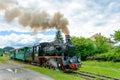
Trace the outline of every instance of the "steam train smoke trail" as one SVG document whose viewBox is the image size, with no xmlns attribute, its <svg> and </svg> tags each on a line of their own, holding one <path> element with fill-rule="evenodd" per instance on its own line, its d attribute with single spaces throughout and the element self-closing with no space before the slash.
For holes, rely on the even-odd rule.
<svg viewBox="0 0 120 80">
<path fill-rule="evenodd" d="M 19 24 L 25 27 L 28 26 L 35 31 L 33 32 L 36 33 L 39 31 L 44 31 L 48 29 L 53 29 L 62 30 L 62 31 L 65 35 L 69 35 L 69 31 L 67 27 L 68 23 L 68 21 L 65 17 L 64 19 L 64 15 L 59 12 L 56 12 L 53 16 L 49 15 L 46 11 L 37 12 L 31 11 L 26 11 L 23 9 L 19 7 L 15 6 L 11 6 L 11 8 L 9 8 L 9 4 L 13 4 L 14 3 L 15 5 L 15 0 L 0 0 L 0 5 L 1 3 L 0 8 L 1 11 L 2 9 L 5 10 L 5 19 L 8 23 L 12 22 L 15 18 L 19 18 L 18 19 Z"/>
</svg>

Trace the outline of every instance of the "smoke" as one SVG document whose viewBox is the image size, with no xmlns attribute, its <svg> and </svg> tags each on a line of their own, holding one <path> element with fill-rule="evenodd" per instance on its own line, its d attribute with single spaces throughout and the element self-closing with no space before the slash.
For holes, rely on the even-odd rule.
<svg viewBox="0 0 120 80">
<path fill-rule="evenodd" d="M 70 34 L 68 28 L 66 26 L 62 28 L 62 32 L 66 35 L 69 35 Z"/>
<path fill-rule="evenodd" d="M 43 31 L 49 28 L 49 14 L 47 12 L 43 11 L 44 12 L 34 13 L 31 15 L 30 26 L 33 30 L 34 28 L 34 31 L 40 31 L 38 30 Z"/>
<path fill-rule="evenodd" d="M 0 0 L 0 10 L 5 10 L 5 19 L 8 23 L 12 22 L 15 18 L 19 18 L 18 19 L 19 24 L 25 27 L 27 26 L 31 27 L 34 31 L 34 33 L 37 33 L 39 31 L 44 31 L 48 29 L 53 29 L 62 30 L 62 32 L 66 35 L 70 34 L 69 33 L 69 31 L 67 27 L 68 23 L 68 21 L 65 17 L 64 19 L 64 15 L 59 12 L 57 12 L 53 15 L 49 15 L 46 11 L 37 12 L 31 11 L 28 12 L 23 9 L 19 8 L 20 7 L 11 6 L 9 5 L 14 3 L 15 5 L 15 0 Z"/>
<path fill-rule="evenodd" d="M 0 10 L 6 10 L 8 8 L 8 4 L 4 3 L 0 3 Z"/>
<path fill-rule="evenodd" d="M 5 18 L 7 22 L 11 22 L 13 20 L 15 20 L 13 19 L 21 15 L 22 14 L 22 10 L 16 7 L 17 8 L 13 8 L 9 10 L 6 10 L 5 13 Z"/>
<path fill-rule="evenodd" d="M 36 13 L 31 14 L 30 26 L 29 24 L 29 26 L 33 29 L 35 30 L 33 31 L 40 31 L 38 30 L 43 31 L 44 31 L 44 30 L 52 28 L 52 29 L 56 28 L 54 29 L 62 30 L 65 34 L 66 35 L 70 34 L 69 33 L 69 31 L 67 27 L 68 23 L 68 20 L 65 18 L 64 18 L 63 14 L 62 14 L 59 12 L 56 13 L 51 17 L 47 12 L 43 11 L 44 12 Z M 23 19 L 22 21 L 24 21 Z"/>
<path fill-rule="evenodd" d="M 58 12 L 54 14 L 51 24 L 53 24 L 50 26 L 53 26 L 57 29 L 61 29 L 64 34 L 67 35 L 69 34 L 69 31 L 67 27 L 68 23 L 68 21 L 65 17 L 64 19 L 63 13 L 62 15 L 60 12 Z"/>
<path fill-rule="evenodd" d="M 19 23 L 23 26 L 28 26 L 30 23 L 31 18 L 31 14 L 27 12 L 24 12 L 19 18 Z"/>
<path fill-rule="evenodd" d="M 6 10 L 12 6 L 16 3 L 16 0 L 0 0 L 0 10 Z"/>
</svg>

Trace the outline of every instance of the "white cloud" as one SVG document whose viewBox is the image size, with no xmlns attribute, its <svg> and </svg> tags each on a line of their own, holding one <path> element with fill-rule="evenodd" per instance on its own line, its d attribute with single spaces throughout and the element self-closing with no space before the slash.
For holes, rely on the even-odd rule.
<svg viewBox="0 0 120 80">
<path fill-rule="evenodd" d="M 53 14 L 58 11 L 59 11 L 64 14 L 65 17 L 69 20 L 69 24 L 68 27 L 72 36 L 80 36 L 89 37 L 96 33 L 100 33 L 99 32 L 103 35 L 107 37 L 109 37 L 111 36 L 109 35 L 114 33 L 114 30 L 116 30 L 120 29 L 120 7 L 119 3 L 120 1 L 118 0 L 110 1 L 112 0 L 98 0 L 94 1 L 90 0 L 57 0 L 43 0 L 18 0 L 18 6 L 23 8 L 26 10 L 30 8 L 33 8 L 30 10 L 36 11 L 40 11 L 44 10 L 51 14 Z M 13 22 L 9 24 L 5 22 L 3 16 L 3 12 L 0 12 L 0 31 L 9 31 L 11 30 L 19 32 L 29 32 L 33 31 L 31 29 L 27 27 L 25 28 L 21 26 L 17 23 L 17 19 L 13 21 Z M 1 40 L 2 38 L 2 42 L 3 42 L 1 46 L 8 45 L 10 45 L 9 40 L 15 42 L 19 41 L 20 43 L 24 43 L 24 44 L 34 41 L 34 37 L 29 35 L 19 35 L 16 34 L 12 35 L 8 35 L 12 37 L 12 36 L 17 37 L 16 41 L 7 36 L 4 37 L 7 39 L 5 39 L 2 37 L 0 37 Z M 51 41 L 54 39 L 54 35 L 48 35 L 38 34 L 37 38 L 41 39 L 41 42 L 46 41 Z"/>
<path fill-rule="evenodd" d="M 54 40 L 55 35 L 47 35 L 39 34 L 35 36 L 36 35 L 30 35 L 20 34 L 22 35 L 18 34 L 18 35 L 13 33 L 12 34 L 4 36 L 0 36 L 0 41 L 1 39 L 0 44 L 1 42 L 0 47 L 4 48 L 2 47 L 8 46 L 19 47 L 23 46 L 27 46 L 32 45 L 36 43 L 36 42 L 35 42 L 37 38 L 39 40 L 37 42 L 49 42 Z"/>
<path fill-rule="evenodd" d="M 1 41 L 0 47 L 11 46 L 16 47 L 18 43 L 19 44 L 22 44 L 20 45 L 25 44 L 26 44 L 34 41 L 33 36 L 27 35 L 21 34 L 23 35 L 11 34 L 10 35 L 2 36 L 0 36 L 0 41 L 1 39 L 0 43 Z"/>
</svg>

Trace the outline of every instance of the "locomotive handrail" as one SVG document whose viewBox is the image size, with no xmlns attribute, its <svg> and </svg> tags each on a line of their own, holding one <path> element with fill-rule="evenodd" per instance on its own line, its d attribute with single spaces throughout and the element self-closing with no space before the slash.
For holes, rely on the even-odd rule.
<svg viewBox="0 0 120 80">
<path fill-rule="evenodd" d="M 62 58 L 62 56 L 41 56 L 38 58 Z"/>
</svg>

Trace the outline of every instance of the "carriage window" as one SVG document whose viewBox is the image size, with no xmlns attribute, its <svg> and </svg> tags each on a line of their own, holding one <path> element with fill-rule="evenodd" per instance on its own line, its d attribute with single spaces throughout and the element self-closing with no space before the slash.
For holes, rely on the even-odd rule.
<svg viewBox="0 0 120 80">
<path fill-rule="evenodd" d="M 34 51 L 33 50 L 33 48 L 30 48 L 30 52 Z"/>
<path fill-rule="evenodd" d="M 15 53 L 18 53 L 18 50 L 15 50 Z"/>
<path fill-rule="evenodd" d="M 30 47 L 28 49 L 27 47 L 27 52 L 32 52 L 33 49 Z"/>
<path fill-rule="evenodd" d="M 36 47 L 34 47 L 34 52 L 36 52 Z"/>
<path fill-rule="evenodd" d="M 35 46 L 37 47 L 34 47 L 34 52 L 38 52 L 39 50 L 39 46 Z"/>
<path fill-rule="evenodd" d="M 18 50 L 19 55 L 20 54 L 23 54 L 24 53 L 24 49 L 22 49 Z"/>
<path fill-rule="evenodd" d="M 39 50 L 39 46 L 37 46 L 37 53 Z"/>
</svg>

